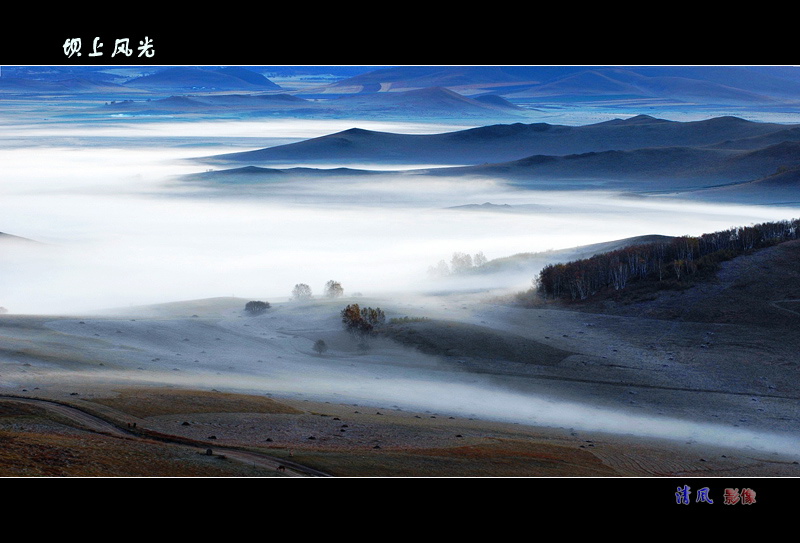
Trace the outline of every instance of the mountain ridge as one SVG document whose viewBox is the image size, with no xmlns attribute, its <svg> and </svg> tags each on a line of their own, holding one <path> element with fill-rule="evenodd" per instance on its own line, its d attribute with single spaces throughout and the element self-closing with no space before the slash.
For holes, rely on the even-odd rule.
<svg viewBox="0 0 800 543">
<path fill-rule="evenodd" d="M 294 161 L 303 162 L 326 161 L 393 161 L 404 163 L 454 164 L 458 165 L 505 162 L 535 155 L 571 155 L 594 152 L 676 146 L 689 147 L 720 146 L 722 142 L 732 142 L 772 135 L 799 126 L 749 121 L 734 117 L 719 117 L 697 121 L 678 122 L 637 115 L 630 119 L 575 126 L 532 123 L 496 124 L 437 134 L 400 134 L 359 129 L 351 129 L 290 144 L 248 151 L 198 158 L 204 162 L 242 162 L 261 163 Z"/>
</svg>

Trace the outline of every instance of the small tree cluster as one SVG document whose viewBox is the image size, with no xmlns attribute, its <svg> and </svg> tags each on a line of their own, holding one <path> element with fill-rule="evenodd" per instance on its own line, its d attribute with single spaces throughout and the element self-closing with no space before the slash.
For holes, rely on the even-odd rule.
<svg viewBox="0 0 800 543">
<path fill-rule="evenodd" d="M 454 252 L 451 258 L 449 267 L 445 260 L 440 260 L 436 266 L 429 267 L 428 274 L 433 277 L 444 277 L 450 275 L 464 273 L 482 266 L 486 264 L 488 260 L 481 250 L 474 255 L 467 254 L 462 252 Z"/>
<path fill-rule="evenodd" d="M 245 311 L 253 315 L 264 313 L 270 306 L 269 302 L 259 301 L 248 301 L 245 306 Z"/>
<path fill-rule="evenodd" d="M 366 307 L 362 308 L 357 304 L 350 304 L 343 309 L 341 313 L 341 318 L 346 330 L 356 335 L 367 335 L 373 331 L 375 327 L 379 326 L 385 322 L 385 313 L 379 308 Z"/>
</svg>

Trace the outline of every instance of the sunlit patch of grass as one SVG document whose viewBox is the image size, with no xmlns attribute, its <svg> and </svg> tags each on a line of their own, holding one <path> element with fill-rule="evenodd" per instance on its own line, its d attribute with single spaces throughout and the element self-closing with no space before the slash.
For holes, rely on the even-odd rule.
<svg viewBox="0 0 800 543">
<path fill-rule="evenodd" d="M 451 447 L 423 448 L 391 448 L 354 452 L 314 451 L 308 450 L 296 452 L 292 460 L 316 467 L 337 476 L 402 477 L 612 477 L 621 475 L 589 452 L 575 447 L 513 440 L 499 442 L 474 444 Z"/>
<path fill-rule="evenodd" d="M 198 413 L 256 413 L 279 414 L 298 414 L 302 412 L 266 397 L 208 391 L 169 389 L 127 389 L 120 391 L 119 396 L 90 400 L 130 415 L 141 418 L 166 415 Z"/>
<path fill-rule="evenodd" d="M 63 417 L 36 406 L 0 402 L 0 477 L 222 477 L 275 476 L 274 471 L 228 460 L 224 456 L 207 454 L 204 448 L 171 445 L 145 439 L 123 439 L 84 430 L 73 426 Z"/>
<path fill-rule="evenodd" d="M 117 439 L 96 434 L 49 433 L 0 431 L 0 476 L 5 477 L 225 477 L 274 475 L 270 471 L 227 460 L 223 457 L 206 455 L 199 449 L 163 445 L 159 443 Z"/>
</svg>

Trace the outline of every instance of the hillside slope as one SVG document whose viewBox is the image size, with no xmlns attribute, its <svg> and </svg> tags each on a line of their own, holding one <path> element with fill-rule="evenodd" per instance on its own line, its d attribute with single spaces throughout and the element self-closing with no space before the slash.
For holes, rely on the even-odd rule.
<svg viewBox="0 0 800 543">
<path fill-rule="evenodd" d="M 741 325 L 772 330 L 791 330 L 795 337 L 800 329 L 800 240 L 793 240 L 737 257 L 722 263 L 713 280 L 699 281 L 689 288 L 678 290 L 663 290 L 642 299 L 624 297 L 614 300 L 608 298 L 579 305 L 585 310 L 626 316 L 708 323 Z"/>
<path fill-rule="evenodd" d="M 516 160 L 536 155 L 565 155 L 598 152 L 670 147 L 705 147 L 775 134 L 786 131 L 790 127 L 782 124 L 753 122 L 733 117 L 724 117 L 688 122 L 669 121 L 641 115 L 631 118 L 573 127 L 543 123 L 525 124 L 521 123 L 492 125 L 438 134 L 400 134 L 352 129 L 295 143 L 250 151 L 206 157 L 203 161 L 220 163 L 229 162 L 262 163 L 277 162 L 352 161 L 472 165 Z"/>
</svg>

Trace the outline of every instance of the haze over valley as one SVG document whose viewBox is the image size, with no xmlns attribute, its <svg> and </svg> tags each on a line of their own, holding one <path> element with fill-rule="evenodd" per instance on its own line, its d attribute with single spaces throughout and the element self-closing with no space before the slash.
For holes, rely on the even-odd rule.
<svg viewBox="0 0 800 543">
<path fill-rule="evenodd" d="M 793 237 L 735 256 L 727 254 L 707 273 L 597 292 L 585 300 L 557 300 L 534 296 L 541 269 L 618 249 L 800 218 L 800 72 L 792 67 L 501 67 L 12 67 L 4 67 L 0 79 L 0 385 L 6 395 L 105 405 L 130 387 L 243 394 L 349 405 L 553 429 L 575 436 L 649 439 L 640 469 L 627 472 L 619 452 L 586 452 L 587 474 L 659 476 L 719 470 L 722 474 L 797 476 L 800 321 L 797 242 Z M 333 474 L 352 475 L 326 455 L 339 439 L 293 442 L 296 436 L 259 445 L 272 455 L 305 449 Z M 349 330 L 342 311 L 354 303 L 386 312 L 367 332 Z M 200 440 L 208 438 L 162 418 L 138 419 L 154 431 Z M 255 300 L 268 302 L 265 312 L 251 315 L 244 305 Z M 381 443 L 385 450 L 410 446 L 396 436 Z M 564 474 L 536 471 L 519 459 L 520 475 Z M 393 474 L 387 466 L 355 475 Z M 296 295 L 301 284 L 311 289 L 308 298 Z M 222 424 L 236 441 L 232 419 Z M 671 466 L 660 454 L 682 459 Z"/>
</svg>

